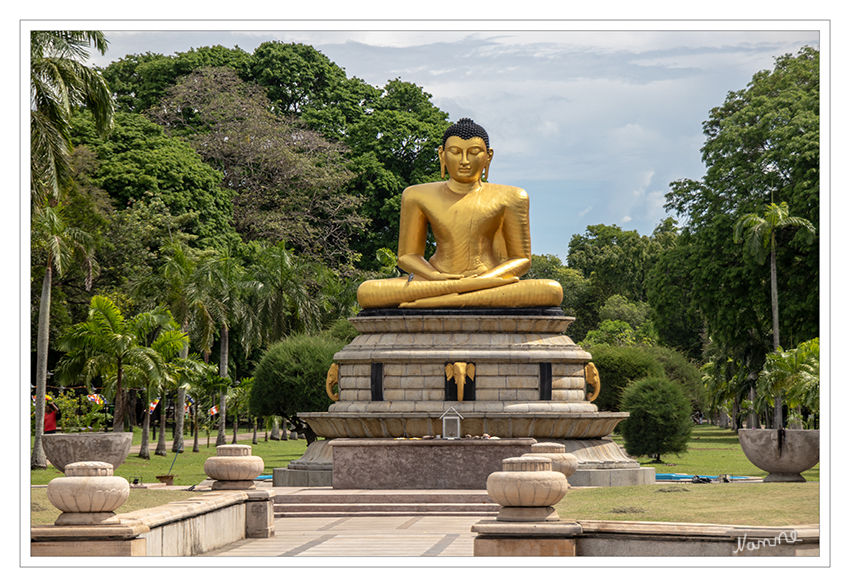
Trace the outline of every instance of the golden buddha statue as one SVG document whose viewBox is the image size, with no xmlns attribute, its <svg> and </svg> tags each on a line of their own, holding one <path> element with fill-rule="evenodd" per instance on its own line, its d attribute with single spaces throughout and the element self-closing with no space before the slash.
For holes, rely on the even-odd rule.
<svg viewBox="0 0 850 587">
<path fill-rule="evenodd" d="M 563 295 L 560 283 L 550 280 L 519 280 L 531 267 L 528 194 L 519 188 L 485 182 L 493 156 L 486 131 L 470 119 L 462 118 L 448 129 L 438 150 L 442 178 L 448 170 L 450 180 L 411 186 L 402 193 L 398 253 L 398 266 L 410 274 L 406 277 L 365 281 L 358 289 L 358 301 L 362 308 L 503 308 L 560 306 Z M 433 231 L 437 246 L 436 252 L 428 261 L 424 257 L 428 225 Z"/>
</svg>

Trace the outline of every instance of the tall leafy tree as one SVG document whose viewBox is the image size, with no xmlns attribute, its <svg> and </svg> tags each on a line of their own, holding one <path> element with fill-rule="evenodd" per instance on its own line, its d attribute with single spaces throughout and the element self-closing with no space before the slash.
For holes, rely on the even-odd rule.
<svg viewBox="0 0 850 587">
<path fill-rule="evenodd" d="M 247 293 L 251 287 L 244 267 L 228 250 L 214 255 L 204 260 L 199 267 L 201 284 L 211 316 L 218 326 L 219 334 L 219 377 L 223 380 L 228 380 L 230 356 L 230 337 L 232 329 L 237 326 L 243 348 L 248 352 L 257 334 L 254 310 L 245 303 Z M 216 445 L 225 444 L 226 386 L 221 386 L 219 406 L 219 424 Z M 209 352 L 211 341 L 201 341 L 204 352 Z"/>
<path fill-rule="evenodd" d="M 245 239 L 285 240 L 302 253 L 327 262 L 344 265 L 352 263 L 355 257 L 349 242 L 355 230 L 364 226 L 365 220 L 357 211 L 361 199 L 345 191 L 344 185 L 353 175 L 346 169 L 342 145 L 330 142 L 291 117 L 277 115 L 261 86 L 243 82 L 231 68 L 201 68 L 182 78 L 150 112 L 150 116 L 174 134 L 186 137 L 208 164 L 222 172 L 223 184 L 234 196 L 234 226 Z"/>
<path fill-rule="evenodd" d="M 806 46 L 796 54 L 777 57 L 773 70 L 757 72 L 746 88 L 728 94 L 723 104 L 713 109 L 703 127 L 706 140 L 701 152 L 708 171 L 700 181 L 685 179 L 672 183 L 666 206 L 686 222 L 676 246 L 684 252 L 676 255 L 676 269 L 666 276 L 659 274 L 656 287 L 689 284 L 691 307 L 705 323 L 708 345 L 720 353 L 713 362 L 739 364 L 748 374 L 759 372 L 770 347 L 770 332 L 781 333 L 781 345 L 818 336 L 819 310 L 819 255 L 817 238 L 809 243 L 802 235 L 777 234 L 776 263 L 783 268 L 784 286 L 778 293 L 778 303 L 783 309 L 778 328 L 771 328 L 772 305 L 763 292 L 770 275 L 754 256 L 745 254 L 732 238 L 737 221 L 748 214 L 758 213 L 773 201 L 787 202 L 789 215 L 803 218 L 817 228 L 819 219 L 819 52 Z"/>
<path fill-rule="evenodd" d="M 762 264 L 769 256 L 770 262 L 770 283 L 774 352 L 780 349 L 779 310 L 776 253 L 776 240 L 777 232 L 790 228 L 801 228 L 809 245 L 813 242 L 816 228 L 805 218 L 790 216 L 787 203 L 783 202 L 778 205 L 773 203 L 766 205 L 764 217 L 754 213 L 746 214 L 735 224 L 734 235 L 735 243 L 745 240 L 747 250 Z M 782 404 L 780 395 L 776 395 L 774 402 L 774 422 L 777 427 L 782 427 Z"/>
<path fill-rule="evenodd" d="M 32 237 L 33 259 L 42 259 L 44 271 L 38 315 L 38 321 L 36 363 L 36 399 L 34 440 L 31 462 L 31 468 L 46 468 L 47 464 L 42 445 L 47 377 L 47 359 L 49 344 L 51 300 L 54 269 L 60 277 L 77 257 L 87 268 L 86 288 L 91 288 L 91 271 L 92 253 L 90 245 L 91 239 L 88 234 L 67 224 L 65 220 L 62 204 L 53 207 L 45 205 L 34 207 L 31 227 Z"/>
<path fill-rule="evenodd" d="M 169 87 L 173 85 L 183 76 L 202 67 L 229 67 L 240 73 L 245 80 L 252 60 L 251 55 L 238 47 L 228 48 L 217 45 L 210 47 L 195 48 L 169 56 L 149 52 L 129 55 L 113 62 L 103 70 L 103 75 L 116 97 L 117 107 L 120 111 L 142 113 L 155 105 L 165 94 Z"/>
<path fill-rule="evenodd" d="M 175 367 L 169 362 L 181 352 L 187 342 L 185 333 L 181 331 L 176 321 L 172 320 L 165 324 L 155 327 L 149 332 L 144 332 L 151 324 L 143 324 L 138 333 L 142 339 L 139 343 L 150 347 L 159 357 L 154 356 L 158 364 L 155 370 L 140 369 L 138 363 L 132 362 L 124 365 L 124 382 L 129 386 L 137 386 L 141 389 L 140 398 L 144 407 L 144 414 L 142 426 L 142 433 L 139 457 L 145 459 L 150 459 L 149 446 L 150 422 L 151 411 L 148 407 L 152 399 L 159 397 L 164 410 L 165 404 L 165 390 L 176 383 Z"/>
<path fill-rule="evenodd" d="M 98 71 L 82 64 L 88 58 L 90 46 L 104 55 L 108 43 L 101 31 L 32 31 L 30 52 L 31 156 L 31 190 L 35 201 L 40 203 L 59 198 L 61 189 L 71 181 L 71 117 L 74 109 L 85 107 L 92 113 L 98 134 L 105 136 L 111 128 L 115 102 L 106 83 Z"/>
<path fill-rule="evenodd" d="M 292 333 L 316 333 L 321 327 L 323 291 L 318 280 L 320 268 L 317 264 L 309 262 L 292 251 L 287 249 L 285 241 L 274 245 L 267 245 L 262 249 L 258 261 L 250 270 L 254 285 L 251 302 L 257 314 L 257 322 L 261 329 L 263 341 L 267 344 L 280 340 Z"/>
<path fill-rule="evenodd" d="M 201 349 L 209 349 L 215 333 L 216 323 L 209 305 L 209 296 L 205 288 L 208 284 L 200 268 L 203 258 L 212 255 L 214 251 L 198 251 L 191 248 L 182 240 L 172 239 L 162 249 L 162 264 L 137 280 L 133 285 L 134 293 L 149 300 L 156 305 L 162 304 L 169 309 L 185 335 L 184 344 L 179 353 L 180 359 L 188 360 L 191 333 L 199 340 Z M 172 447 L 176 451 L 183 442 L 184 426 L 184 419 L 177 417 Z M 186 385 L 177 385 L 177 406 L 183 406 L 186 401 Z"/>
<path fill-rule="evenodd" d="M 230 192 L 221 186 L 223 175 L 205 163 L 195 150 L 184 141 L 167 135 L 163 128 L 139 114 L 127 114 L 119 112 L 115 116 L 115 128 L 108 139 L 101 139 L 95 131 L 92 120 L 86 114 L 74 118 L 73 125 L 74 139 L 77 144 L 88 146 L 97 156 L 98 165 L 89 176 L 93 184 L 108 193 L 116 208 L 123 209 L 138 201 L 148 202 L 157 197 L 162 201 L 170 214 L 182 218 L 182 230 L 196 237 L 195 246 L 225 246 L 239 240 L 231 224 L 233 208 Z"/>
</svg>

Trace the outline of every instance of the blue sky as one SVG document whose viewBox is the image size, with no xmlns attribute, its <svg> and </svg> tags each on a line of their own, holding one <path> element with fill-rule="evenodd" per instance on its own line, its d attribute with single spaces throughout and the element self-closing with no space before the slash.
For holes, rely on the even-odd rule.
<svg viewBox="0 0 850 587">
<path fill-rule="evenodd" d="M 311 44 L 351 75 L 379 87 L 395 77 L 417 84 L 433 96 L 433 103 L 449 114 L 451 121 L 468 115 L 487 128 L 495 154 L 489 181 L 520 186 L 531 194 L 532 251 L 566 256 L 569 239 L 593 224 L 613 224 L 648 235 L 666 215 L 663 206 L 670 182 L 682 178 L 700 179 L 704 172 L 699 150 L 703 143 L 702 124 L 711 108 L 722 104 L 727 92 L 744 88 L 756 71 L 772 68 L 775 56 L 797 52 L 804 44 L 819 47 L 821 40 L 816 23 L 721 23 L 729 29 L 701 30 L 702 23 L 681 24 L 677 30 L 612 30 L 607 22 L 592 30 L 556 30 L 554 24 L 498 23 L 498 30 L 447 30 L 416 30 L 418 23 L 394 30 L 247 30 L 238 24 L 214 23 L 220 30 L 209 30 L 209 22 L 193 26 L 157 22 L 159 30 L 140 30 L 129 22 L 123 30 L 103 28 L 111 46 L 106 55 L 93 60 L 99 66 L 133 53 L 155 52 L 167 55 L 203 46 L 220 45 L 252 51 L 262 42 L 274 40 Z"/>
</svg>

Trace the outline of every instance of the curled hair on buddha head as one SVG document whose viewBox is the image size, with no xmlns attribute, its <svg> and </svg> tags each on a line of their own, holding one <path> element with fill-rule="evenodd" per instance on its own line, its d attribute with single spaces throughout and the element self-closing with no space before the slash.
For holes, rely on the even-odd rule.
<svg viewBox="0 0 850 587">
<path fill-rule="evenodd" d="M 454 124 L 447 129 L 443 136 L 443 147 L 450 136 L 456 136 L 464 140 L 467 140 L 476 137 L 483 139 L 487 148 L 489 149 L 489 138 L 485 129 L 469 118 L 461 118 Z"/>
</svg>

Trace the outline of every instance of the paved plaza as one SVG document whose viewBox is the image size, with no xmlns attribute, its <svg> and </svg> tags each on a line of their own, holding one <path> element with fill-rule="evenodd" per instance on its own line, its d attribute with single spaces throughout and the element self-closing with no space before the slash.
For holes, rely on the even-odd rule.
<svg viewBox="0 0 850 587">
<path fill-rule="evenodd" d="M 377 516 L 373 517 L 337 517 L 275 518 L 275 537 L 264 539 L 246 539 L 220 549 L 206 553 L 200 556 L 228 557 L 473 557 L 473 535 L 470 529 L 482 517 L 434 516 L 401 516 L 397 517 Z"/>
</svg>

